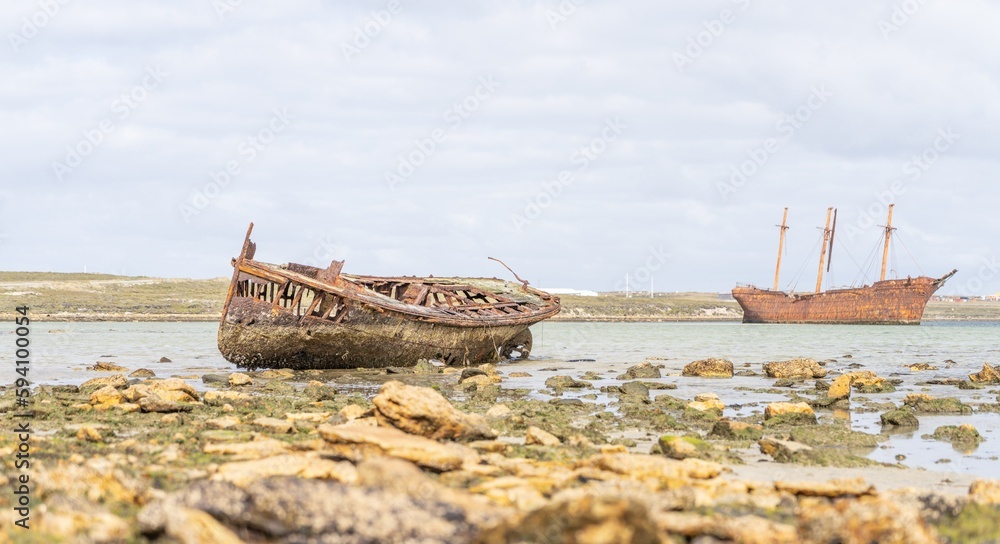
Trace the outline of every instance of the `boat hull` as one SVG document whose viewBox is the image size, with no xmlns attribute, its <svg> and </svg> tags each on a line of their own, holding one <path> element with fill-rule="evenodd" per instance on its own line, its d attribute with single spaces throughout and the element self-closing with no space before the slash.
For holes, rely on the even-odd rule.
<svg viewBox="0 0 1000 544">
<path fill-rule="evenodd" d="M 795 294 L 752 287 L 735 287 L 731 293 L 743 309 L 743 323 L 784 323 L 920 325 L 927 301 L 954 272 L 942 278 L 923 277 L 881 281 L 865 287 L 841 289 L 809 294 Z"/>
<path fill-rule="evenodd" d="M 289 312 L 275 311 L 271 304 L 248 298 L 235 298 L 219 327 L 218 342 L 220 351 L 227 360 L 244 368 L 341 369 L 411 366 L 421 359 L 438 360 L 448 364 L 478 364 L 495 362 L 516 352 L 525 357 L 530 350 L 531 335 L 527 324 L 459 327 L 430 322 L 414 321 L 401 316 L 378 312 L 361 305 L 351 307 L 340 323 L 333 323 L 326 319 L 310 316 L 299 318 Z"/>
</svg>

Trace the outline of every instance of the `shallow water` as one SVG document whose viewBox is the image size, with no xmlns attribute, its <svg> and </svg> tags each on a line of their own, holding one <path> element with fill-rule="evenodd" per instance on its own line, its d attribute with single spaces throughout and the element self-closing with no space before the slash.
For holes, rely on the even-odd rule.
<svg viewBox="0 0 1000 544">
<path fill-rule="evenodd" d="M 650 358 L 664 366 L 662 379 L 652 380 L 679 386 L 675 391 L 650 391 L 653 396 L 664 393 L 688 400 L 701 392 L 714 391 L 727 406 L 726 416 L 761 413 L 766 402 L 786 400 L 784 395 L 752 391 L 771 387 L 773 380 L 758 376 L 722 380 L 680 377 L 681 368 L 690 361 L 710 357 L 732 359 L 737 369 L 760 371 L 760 362 L 803 356 L 827 362 L 828 371 L 849 371 L 855 363 L 882 376 L 903 379 L 895 394 L 852 396 L 852 402 L 859 407 L 865 399 L 899 404 L 908 392 L 925 392 L 935 396 L 953 396 L 972 404 L 999 402 L 1000 385 L 977 390 L 960 390 L 954 386 L 916 384 L 934 378 L 964 378 L 981 369 L 983 362 L 1000 363 L 1000 322 L 933 322 L 918 326 L 745 325 L 737 323 L 586 323 L 548 322 L 533 327 L 534 346 L 531 359 L 502 365 L 503 372 L 522 371 L 532 374 L 531 378 L 514 378 L 505 382 L 505 387 L 530 388 L 546 399 L 544 379 L 561 373 L 578 377 L 591 370 L 607 378 L 592 382 L 597 387 L 622 383 L 614 378 L 629 366 Z M 79 384 L 96 375 L 84 369 L 101 359 L 134 369 L 149 368 L 161 377 L 186 377 L 237 369 L 221 357 L 215 344 L 216 323 L 36 323 L 32 327 L 32 382 L 46 384 Z M 919 430 L 894 434 L 868 457 L 893 463 L 897 454 L 906 455 L 903 465 L 997 477 L 997 460 L 1000 455 L 1000 414 L 979 412 L 965 416 L 922 416 Z M 972 423 L 987 440 L 971 452 L 956 451 L 950 444 L 921 438 L 941 424 Z M 849 418 L 854 429 L 879 434 L 878 411 L 852 410 L 838 415 Z M 931 362 L 938 370 L 911 373 L 904 365 Z M 590 389 L 565 393 L 565 397 L 596 393 Z M 608 396 L 598 393 L 598 401 L 612 401 Z M 164 355 L 173 362 L 158 363 Z M 811 380 L 798 387 L 812 388 Z M 200 379 L 191 383 L 201 388 Z"/>
</svg>

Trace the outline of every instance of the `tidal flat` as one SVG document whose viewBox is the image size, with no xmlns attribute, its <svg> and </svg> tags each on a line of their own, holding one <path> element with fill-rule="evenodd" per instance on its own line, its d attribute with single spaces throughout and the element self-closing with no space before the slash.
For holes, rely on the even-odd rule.
<svg viewBox="0 0 1000 544">
<path fill-rule="evenodd" d="M 218 356 L 212 323 L 35 323 L 31 426 L 32 530 L 16 528 L 12 494 L 0 495 L 1 539 L 32 542 L 572 542 L 987 542 L 999 539 L 1000 483 L 995 468 L 1000 452 L 1000 385 L 986 369 L 994 370 L 996 324 L 901 327 L 746 326 L 726 323 L 545 323 L 535 329 L 535 350 L 528 360 L 466 368 L 443 367 L 427 361 L 410 368 L 340 371 L 241 371 Z M 16 437 L 8 432 L 0 440 L 4 488 L 14 488 Z M 0 391 L 0 420 L 6 429 L 21 420 L 12 387 Z"/>
</svg>

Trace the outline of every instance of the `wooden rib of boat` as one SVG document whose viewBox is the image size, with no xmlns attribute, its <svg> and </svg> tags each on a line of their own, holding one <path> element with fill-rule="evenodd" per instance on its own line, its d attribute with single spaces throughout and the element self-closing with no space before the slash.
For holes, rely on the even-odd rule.
<svg viewBox="0 0 1000 544">
<path fill-rule="evenodd" d="M 893 205 L 890 205 L 887 223 L 885 229 L 880 280 L 866 286 L 821 291 L 824 267 L 829 271 L 829 262 L 825 262 L 828 250 L 832 253 L 836 221 L 835 209 L 830 208 L 827 213 L 815 292 L 799 294 L 777 290 L 787 221 L 787 207 L 781 225 L 778 258 L 773 289 L 762 289 L 751 285 L 735 287 L 732 291 L 733 296 L 743 309 L 743 323 L 878 324 L 920 324 L 928 299 L 958 271 L 956 269 L 939 278 L 922 276 L 903 279 L 885 279 L 890 241 L 893 230 L 892 223 Z M 834 219 L 831 227 L 831 211 Z"/>
<path fill-rule="evenodd" d="M 528 286 L 495 278 L 382 277 L 342 274 L 343 261 L 333 261 L 327 269 L 293 263 L 277 265 L 254 260 L 256 245 L 250 240 L 251 222 L 239 257 L 233 259 L 234 270 L 219 328 L 217 345 L 225 358 L 243 368 L 341 369 L 411 366 L 421 359 L 438 360 L 450 365 L 479 364 L 515 357 L 526 358 L 532 346 L 529 326 L 560 312 L 559 298 Z"/>
</svg>

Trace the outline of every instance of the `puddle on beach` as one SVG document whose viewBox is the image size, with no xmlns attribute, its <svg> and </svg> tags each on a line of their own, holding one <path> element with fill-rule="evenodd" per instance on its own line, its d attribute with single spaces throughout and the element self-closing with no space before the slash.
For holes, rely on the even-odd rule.
<svg viewBox="0 0 1000 544">
<path fill-rule="evenodd" d="M 500 364 L 501 373 L 528 372 L 532 377 L 506 379 L 502 387 L 531 390 L 530 396 L 543 400 L 553 399 L 544 383 L 547 378 L 566 374 L 578 379 L 588 371 L 602 377 L 592 381 L 594 388 L 562 391 L 561 399 L 589 396 L 583 402 L 603 403 L 615 412 L 615 397 L 601 392 L 601 387 L 624 383 L 615 377 L 642 360 L 664 365 L 662 378 L 641 381 L 677 385 L 677 389 L 650 389 L 650 397 L 665 394 L 690 401 L 697 393 L 715 392 L 726 405 L 725 416 L 738 418 L 762 413 L 766 403 L 787 400 L 785 393 L 795 389 L 772 387 L 775 380 L 762 376 L 736 376 L 732 380 L 680 377 L 682 366 L 699 358 L 718 357 L 733 360 L 737 372 L 748 369 L 761 374 L 760 362 L 803 356 L 826 362 L 827 370 L 838 373 L 861 368 L 874 371 L 880 376 L 904 380 L 895 393 L 852 396 L 852 402 L 857 408 L 849 412 L 818 411 L 820 418 L 848 417 L 854 430 L 875 434 L 882 433 L 878 415 L 885 410 L 864 407 L 866 403 L 901 403 L 907 393 L 925 393 L 940 397 L 954 397 L 972 405 L 999 403 L 1000 385 L 965 391 L 952 385 L 917 385 L 933 379 L 966 379 L 969 373 L 980 371 L 983 363 L 999 364 L 996 341 L 1000 323 L 927 323 L 919 327 L 787 325 L 743 325 L 736 323 L 576 323 L 552 322 L 533 326 L 534 346 L 530 360 Z M 37 323 L 32 330 L 33 360 L 31 380 L 37 384 L 78 384 L 97 375 L 85 368 L 102 359 L 133 369 L 149 368 L 159 377 L 183 377 L 197 388 L 204 389 L 200 375 L 238 370 L 222 358 L 215 345 L 216 323 Z M 868 457 L 879 462 L 896 463 L 898 454 L 906 457 L 900 463 L 913 468 L 997 477 L 997 461 L 1000 456 L 1000 413 L 977 412 L 970 415 L 920 415 L 920 429 L 892 433 Z M 305 379 L 317 379 L 371 395 L 387 376 L 377 371 L 325 371 L 308 374 Z M 969 452 L 958 451 L 949 443 L 921 437 L 942 425 L 955 425 L 971 423 L 986 440 Z M 938 370 L 911 372 L 905 365 L 929 362 Z M 813 379 L 796 385 L 802 393 L 814 394 Z M 169 363 L 158 362 L 162 356 L 171 359 Z M 456 379 L 452 375 L 439 377 L 443 380 Z"/>
</svg>

